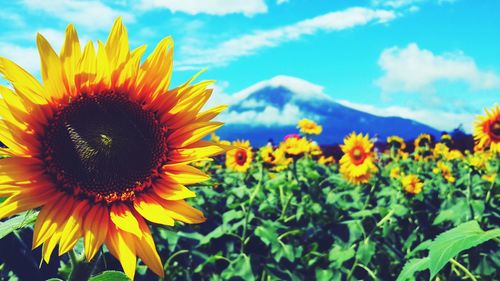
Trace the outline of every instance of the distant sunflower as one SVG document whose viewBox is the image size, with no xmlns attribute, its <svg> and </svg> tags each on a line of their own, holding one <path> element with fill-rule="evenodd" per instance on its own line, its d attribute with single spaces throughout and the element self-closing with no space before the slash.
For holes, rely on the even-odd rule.
<svg viewBox="0 0 500 281">
<path fill-rule="evenodd" d="M 8 158 L 0 160 L 0 195 L 9 197 L 0 206 L 0 219 L 31 209 L 41 207 L 34 229 L 33 248 L 43 245 L 42 258 L 47 262 L 58 243 L 60 256 L 72 249 L 82 236 L 86 260 L 92 260 L 104 242 L 112 255 L 119 259 L 127 276 L 134 279 L 137 255 L 153 271 L 160 276 L 164 275 L 163 265 L 157 252 L 147 221 L 172 227 L 175 221 L 198 224 L 205 220 L 203 214 L 186 203 L 185 199 L 196 195 L 184 186 L 206 180 L 210 177 L 188 164 L 224 152 L 224 147 L 202 139 L 223 124 L 209 121 L 223 110 L 223 106 L 202 112 L 200 110 L 211 95 L 212 90 L 206 88 L 211 81 L 190 85 L 194 78 L 174 89 L 168 89 L 172 72 L 173 42 L 170 37 L 164 38 L 141 65 L 145 45 L 130 52 L 126 30 L 119 18 L 115 23 L 105 45 L 98 41 L 98 50 L 91 41 L 81 50 L 77 34 L 72 24 L 67 27 L 65 40 L 59 56 L 41 34 L 36 35 L 41 61 L 42 85 L 30 74 L 10 60 L 0 57 L 0 72 L 12 85 L 12 89 L 0 86 L 0 139 L 8 148 L 0 148 L 0 154 L 8 154 Z"/>
<path fill-rule="evenodd" d="M 300 130 L 301 133 L 312 135 L 318 135 L 322 133 L 323 128 L 315 122 L 311 120 L 307 119 L 303 119 L 299 121 L 297 126 Z"/>
<path fill-rule="evenodd" d="M 252 152 L 252 148 L 249 141 L 238 141 L 240 140 L 232 142 L 233 147 L 237 147 L 226 152 L 226 167 L 231 170 L 239 172 L 246 172 L 249 168 L 252 161 L 253 154 Z"/>
<path fill-rule="evenodd" d="M 437 174 L 441 174 L 444 179 L 448 182 L 450 183 L 454 183 L 456 180 L 452 173 L 452 169 L 449 164 L 446 163 L 442 161 L 438 161 L 435 168 L 433 168 L 433 173 Z"/>
<path fill-rule="evenodd" d="M 364 136 L 361 134 L 352 133 L 344 139 L 344 143 L 341 148 L 344 154 L 340 160 L 340 173 L 350 182 L 356 184 L 365 183 L 369 181 L 373 173 L 377 172 L 378 170 L 374 163 L 374 158 L 372 150 L 374 144 L 369 141 L 368 135 Z"/>
<path fill-rule="evenodd" d="M 260 149 L 260 155 L 265 165 L 275 171 L 280 171 L 285 169 L 290 163 L 290 159 L 285 157 L 285 155 L 284 151 L 280 148 L 274 148 L 271 146 L 265 146 Z"/>
<path fill-rule="evenodd" d="M 280 145 L 280 149 L 282 149 L 287 157 L 298 158 L 305 154 L 305 153 L 309 152 L 310 146 L 310 144 L 308 140 L 304 137 L 305 138 L 293 137 L 287 137 Z"/>
<path fill-rule="evenodd" d="M 417 194 L 421 192 L 424 184 L 420 181 L 416 175 L 410 174 L 401 178 L 401 182 L 405 191 L 412 194 Z"/>
<path fill-rule="evenodd" d="M 441 136 L 440 142 L 444 143 L 447 147 L 451 148 L 453 141 L 451 135 L 447 134 L 448 133 L 443 133 Z"/>
<path fill-rule="evenodd" d="M 475 146 L 476 150 L 484 150 L 488 149 L 494 153 L 500 153 L 500 108 L 498 104 L 495 104 L 491 111 L 485 108 L 486 116 L 477 116 L 475 124 L 474 131 Z"/>
<path fill-rule="evenodd" d="M 390 148 L 394 148 L 397 151 L 401 151 L 405 149 L 406 148 L 406 144 L 402 138 L 398 136 L 389 136 L 387 139 L 387 144 L 388 144 Z"/>
<path fill-rule="evenodd" d="M 416 149 L 426 147 L 424 148 L 429 148 L 431 144 L 431 136 L 428 134 L 420 134 L 414 141 L 415 150 Z"/>
</svg>

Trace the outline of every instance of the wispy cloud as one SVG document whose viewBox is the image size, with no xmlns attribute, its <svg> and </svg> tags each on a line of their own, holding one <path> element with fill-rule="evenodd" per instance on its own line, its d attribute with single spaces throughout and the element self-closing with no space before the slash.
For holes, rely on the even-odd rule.
<svg viewBox="0 0 500 281">
<path fill-rule="evenodd" d="M 192 15 L 201 14 L 217 15 L 220 16 L 230 14 L 242 14 L 249 17 L 262 13 L 267 13 L 268 8 L 264 0 L 205 0 L 201 1 L 193 0 L 184 0 L 180 1 L 176 0 L 142 0 L 138 5 L 139 8 L 143 10 L 149 10 L 161 8 L 167 9 L 174 13 L 177 12 L 181 12 Z"/>
<path fill-rule="evenodd" d="M 472 132 L 473 122 L 476 114 L 466 113 L 458 113 L 425 109 L 412 108 L 401 106 L 395 106 L 383 107 L 366 104 L 356 103 L 345 100 L 338 100 L 337 102 L 345 106 L 373 114 L 374 115 L 388 117 L 395 116 L 415 120 L 424 124 L 426 124 L 440 130 L 449 131 L 455 129 L 459 124 L 463 125 L 466 132 L 470 133 Z M 479 115 L 482 112 L 478 112 Z"/>
<path fill-rule="evenodd" d="M 0 56 L 7 57 L 31 73 L 35 73 L 39 71 L 40 61 L 38 54 L 37 49 L 33 47 L 24 47 L 17 45 L 8 43 L 4 43 L 0 42 Z"/>
<path fill-rule="evenodd" d="M 375 10 L 366 8 L 354 7 L 342 11 L 332 12 L 312 18 L 301 21 L 294 24 L 272 29 L 258 31 L 225 41 L 214 47 L 202 48 L 198 47 L 188 48 L 183 50 L 184 59 L 179 62 L 178 67 L 186 69 L 200 68 L 207 66 L 222 66 L 241 57 L 253 55 L 258 51 L 265 48 L 271 48 L 286 42 L 297 40 L 306 35 L 312 35 L 320 31 L 328 32 L 337 31 L 371 23 L 382 23 L 390 21 L 396 18 L 395 12 L 387 10 Z"/>
<path fill-rule="evenodd" d="M 458 0 L 372 0 L 372 4 L 376 6 L 382 6 L 394 8 L 398 8 L 417 5 L 420 4 L 427 2 L 434 2 L 440 4 L 453 3 L 457 1 Z"/>
<path fill-rule="evenodd" d="M 86 1 L 76 0 L 72 1 L 60 0 L 23 0 L 23 3 L 27 9 L 31 10 L 40 11 L 45 13 L 52 17 L 60 19 L 66 22 L 71 22 L 79 26 L 84 27 L 90 30 L 107 30 L 111 26 L 117 17 L 122 16 L 125 21 L 133 22 L 135 19 L 134 15 L 130 12 L 116 9 L 99 1 Z"/>
<path fill-rule="evenodd" d="M 403 48 L 397 47 L 392 47 L 384 50 L 381 54 L 378 63 L 385 74 L 374 82 L 379 86 L 384 93 L 403 92 L 418 92 L 429 93 L 434 91 L 434 84 L 439 81 L 463 82 L 469 85 L 472 90 L 477 90 L 500 89 L 500 76 L 491 71 L 479 69 L 474 60 L 463 53 L 459 51 L 445 53 L 440 55 L 436 55 L 431 51 L 424 49 L 420 49 L 416 43 L 412 43 Z"/>
</svg>

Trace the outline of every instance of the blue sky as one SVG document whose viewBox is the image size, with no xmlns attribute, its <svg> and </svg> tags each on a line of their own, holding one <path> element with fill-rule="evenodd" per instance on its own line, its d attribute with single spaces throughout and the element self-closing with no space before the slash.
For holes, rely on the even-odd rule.
<svg viewBox="0 0 500 281">
<path fill-rule="evenodd" d="M 342 104 L 383 116 L 395 115 L 414 119 L 448 131 L 461 123 L 470 132 L 474 116 L 500 99 L 500 0 L 389 0 L 385 1 L 317 0 L 186 0 L 182 1 L 160 0 L 48 1 L 5 1 L 0 12 L 0 56 L 11 58 L 31 72 L 38 73 L 39 61 L 35 43 L 36 32 L 43 33 L 56 49 L 61 47 L 65 27 L 70 22 L 74 23 L 79 33 L 81 41 L 105 39 L 115 18 L 122 15 L 129 32 L 132 47 L 147 44 L 149 52 L 161 38 L 171 34 L 175 41 L 175 68 L 173 79 L 174 85 L 181 83 L 202 68 L 208 68 L 201 78 L 217 80 L 214 97 L 211 103 L 230 103 L 233 95 L 256 83 L 281 75 L 296 77 L 322 87 L 323 92 Z"/>
</svg>

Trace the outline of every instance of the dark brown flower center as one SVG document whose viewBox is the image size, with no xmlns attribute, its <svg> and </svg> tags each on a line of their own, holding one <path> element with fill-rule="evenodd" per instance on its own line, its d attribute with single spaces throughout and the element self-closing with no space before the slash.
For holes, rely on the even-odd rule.
<svg viewBox="0 0 500 281">
<path fill-rule="evenodd" d="M 47 127 L 46 133 L 42 142 L 44 146 L 44 158 L 49 168 L 48 172 L 54 177 L 58 185 L 66 191 L 79 195 L 86 195 L 99 200 L 103 199 L 109 202 L 117 200 L 133 200 L 134 193 L 150 186 L 151 182 L 158 173 L 158 169 L 165 163 L 167 148 L 165 130 L 157 120 L 154 113 L 143 109 L 141 105 L 128 99 L 124 94 L 112 92 L 105 92 L 100 94 L 92 95 L 82 94 L 57 111 Z"/>
<path fill-rule="evenodd" d="M 500 120 L 495 120 L 490 126 L 490 131 L 492 134 L 492 138 L 496 141 L 500 141 Z"/>
<path fill-rule="evenodd" d="M 246 151 L 242 149 L 238 149 L 236 152 L 235 157 L 236 163 L 241 166 L 245 164 L 247 159 L 247 155 Z"/>
</svg>

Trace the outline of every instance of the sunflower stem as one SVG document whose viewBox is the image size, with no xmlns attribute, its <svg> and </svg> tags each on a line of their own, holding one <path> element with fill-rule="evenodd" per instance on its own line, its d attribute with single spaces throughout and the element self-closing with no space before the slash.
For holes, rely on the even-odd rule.
<svg viewBox="0 0 500 281">
<path fill-rule="evenodd" d="M 94 271 L 97 264 L 101 257 L 101 252 L 99 251 L 97 255 L 88 263 L 82 255 L 79 259 L 73 249 L 69 254 L 72 269 L 69 275 L 68 281 L 73 281 L 88 280 Z"/>
</svg>

